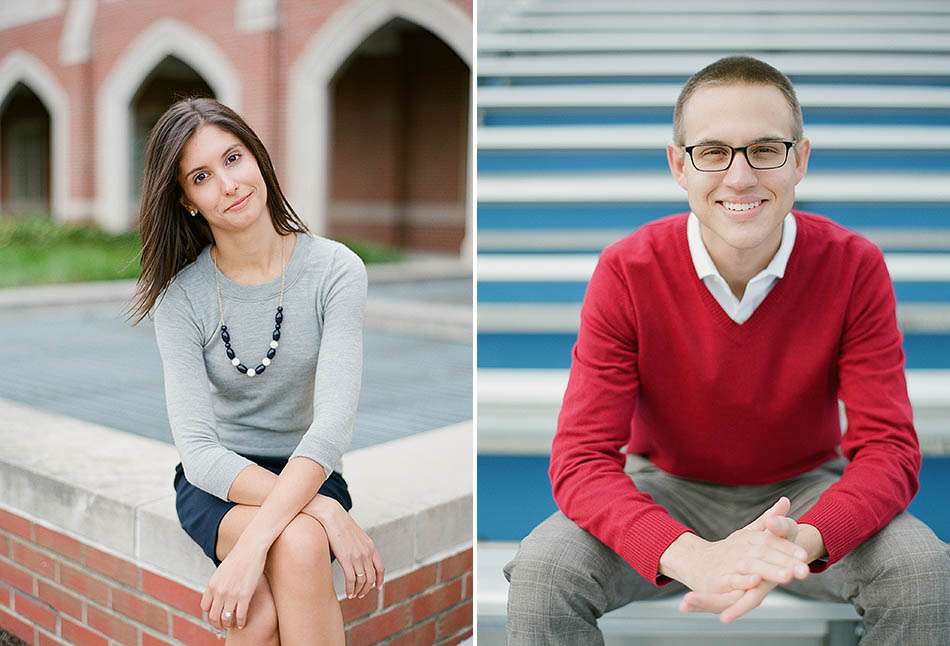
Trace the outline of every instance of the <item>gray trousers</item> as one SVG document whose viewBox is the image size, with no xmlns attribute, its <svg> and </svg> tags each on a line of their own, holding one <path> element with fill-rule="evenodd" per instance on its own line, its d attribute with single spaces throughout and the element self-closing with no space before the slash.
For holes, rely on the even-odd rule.
<svg viewBox="0 0 950 646">
<path fill-rule="evenodd" d="M 642 577 L 617 554 L 558 511 L 531 532 L 504 571 L 509 583 L 507 628 L 508 644 L 604 644 L 596 620 L 607 612 L 637 600 L 654 599 L 686 591 L 676 580 L 660 588 Z M 922 522 L 904 511 L 862 545 L 822 573 L 780 586 L 791 593 L 823 600 L 849 601 L 863 618 L 865 631 L 861 646 L 950 646 L 950 549 Z M 626 471 L 640 490 L 647 492 L 674 517 L 708 540 L 720 540 L 752 521 L 784 494 L 792 501 L 789 517 L 798 518 L 815 503 L 822 492 L 839 478 L 847 462 L 841 457 L 796 478 L 771 485 L 730 487 L 689 480 L 669 475 L 639 456 L 629 456 Z"/>
</svg>

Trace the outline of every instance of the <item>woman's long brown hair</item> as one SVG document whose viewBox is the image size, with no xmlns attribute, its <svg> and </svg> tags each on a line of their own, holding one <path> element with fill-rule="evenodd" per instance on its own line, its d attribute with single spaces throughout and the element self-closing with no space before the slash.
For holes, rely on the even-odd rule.
<svg viewBox="0 0 950 646">
<path fill-rule="evenodd" d="M 196 259 L 204 247 L 213 242 L 212 232 L 202 215 L 191 217 L 179 200 L 183 193 L 178 180 L 179 163 L 184 146 L 201 125 L 213 124 L 235 135 L 255 157 L 267 189 L 267 205 L 274 228 L 280 234 L 310 231 L 290 205 L 279 185 L 270 156 L 259 138 L 240 116 L 222 103 L 210 98 L 188 98 L 177 101 L 162 115 L 150 133 L 146 144 L 139 228 L 142 243 L 141 270 L 128 316 L 137 324 L 150 313 L 159 297 L 178 272 Z"/>
</svg>

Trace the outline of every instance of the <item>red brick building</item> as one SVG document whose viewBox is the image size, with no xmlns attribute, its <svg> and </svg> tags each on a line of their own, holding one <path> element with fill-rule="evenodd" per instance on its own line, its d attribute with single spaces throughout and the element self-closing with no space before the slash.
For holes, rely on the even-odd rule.
<svg viewBox="0 0 950 646">
<path fill-rule="evenodd" d="M 370 239 L 404 247 L 469 253 L 472 232 L 470 86 L 472 53 L 472 0 L 209 0 L 199 3 L 182 0 L 17 0 L 0 5 L 0 214 L 47 213 L 57 220 L 91 220 L 114 232 L 135 226 L 144 142 L 150 128 L 176 95 L 202 94 L 217 98 L 241 113 L 261 137 L 273 157 L 281 183 L 295 209 L 318 232 L 338 237 Z"/>
</svg>

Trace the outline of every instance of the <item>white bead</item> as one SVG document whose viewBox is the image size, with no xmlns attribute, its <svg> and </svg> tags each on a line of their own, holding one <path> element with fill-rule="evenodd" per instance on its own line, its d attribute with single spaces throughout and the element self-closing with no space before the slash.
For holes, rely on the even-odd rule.
<svg viewBox="0 0 950 646">
<path fill-rule="evenodd" d="M 232 365 L 236 367 L 237 366 L 241 363 L 240 359 L 236 357 L 235 358 L 231 360 Z"/>
<path fill-rule="evenodd" d="M 274 349 L 278 348 L 279 344 L 278 341 L 274 340 L 270 342 L 270 347 Z"/>
<path fill-rule="evenodd" d="M 270 365 L 271 363 L 271 359 L 264 357 L 261 362 L 265 367 Z"/>
<path fill-rule="evenodd" d="M 256 375 L 255 369 L 253 368 L 249 368 L 246 374 L 248 375 L 246 376 L 252 377 Z"/>
</svg>

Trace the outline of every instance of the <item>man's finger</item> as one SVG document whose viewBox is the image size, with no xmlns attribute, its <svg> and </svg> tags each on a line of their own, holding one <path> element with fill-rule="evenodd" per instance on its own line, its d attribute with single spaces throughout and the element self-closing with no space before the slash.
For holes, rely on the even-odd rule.
<svg viewBox="0 0 950 646">
<path fill-rule="evenodd" d="M 708 612 L 719 613 L 734 605 L 746 593 L 741 590 L 736 590 L 726 593 L 708 593 L 692 591 L 687 594 L 681 605 L 681 610 L 685 612 Z"/>
<path fill-rule="evenodd" d="M 787 555 L 804 562 L 807 556 L 807 553 L 804 548 L 784 537 L 777 536 L 770 531 L 764 531 L 754 535 L 750 541 L 752 545 L 763 545 L 770 549 Z"/>
<path fill-rule="evenodd" d="M 767 530 L 773 534 L 779 537 L 785 538 L 790 541 L 794 541 L 797 536 L 798 530 L 798 526 L 797 522 L 790 518 L 783 516 L 771 516 L 766 519 L 765 524 Z"/>
<path fill-rule="evenodd" d="M 753 574 L 751 575 L 733 574 L 728 576 L 728 586 L 734 590 L 748 590 L 757 586 L 762 581 L 761 576 Z"/>
<path fill-rule="evenodd" d="M 778 515 L 779 516 L 783 516 L 787 514 L 790 509 L 790 500 L 783 495 L 777 502 L 749 525 L 747 526 L 753 529 L 762 530 L 766 529 L 765 520 L 770 516 Z"/>
<path fill-rule="evenodd" d="M 723 623 L 729 623 L 739 618 L 760 605 L 762 601 L 768 593 L 774 586 L 760 586 L 751 590 L 747 591 L 733 604 L 721 612 L 719 620 Z"/>
</svg>

